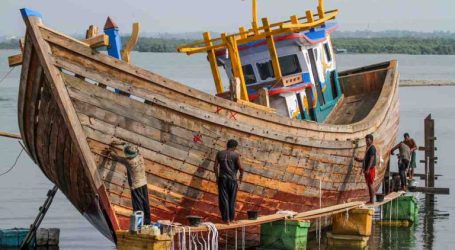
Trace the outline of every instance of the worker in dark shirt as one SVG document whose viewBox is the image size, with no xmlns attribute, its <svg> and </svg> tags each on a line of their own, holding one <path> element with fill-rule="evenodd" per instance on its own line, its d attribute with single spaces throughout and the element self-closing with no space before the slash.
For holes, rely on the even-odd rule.
<svg viewBox="0 0 455 250">
<path fill-rule="evenodd" d="M 399 153 L 398 157 L 399 157 L 398 167 L 401 180 L 401 186 L 403 191 L 407 191 L 407 182 L 406 177 L 411 157 L 411 150 L 408 145 L 403 142 L 401 142 L 391 149 L 391 155 L 393 155 L 395 150 L 399 149 Z"/>
<path fill-rule="evenodd" d="M 219 151 L 216 156 L 214 166 L 214 171 L 218 185 L 219 201 L 219 208 L 221 213 L 222 219 L 225 223 L 230 224 L 235 218 L 235 207 L 238 185 L 237 178 L 240 184 L 243 178 L 243 170 L 240 159 L 240 155 L 235 151 L 238 145 L 237 141 L 231 139 L 227 143 L 227 150 Z M 237 176 L 238 172 L 240 172 L 239 178 Z"/>
<path fill-rule="evenodd" d="M 366 142 L 366 150 L 364 158 L 355 157 L 354 159 L 358 162 L 362 162 L 362 171 L 365 177 L 365 180 L 367 185 L 370 198 L 369 203 L 373 203 L 374 201 L 374 188 L 373 186 L 375 178 L 375 173 L 376 173 L 375 169 L 377 161 L 376 156 L 377 152 L 375 147 L 373 144 L 373 136 L 372 134 L 368 134 L 365 138 Z"/>
</svg>

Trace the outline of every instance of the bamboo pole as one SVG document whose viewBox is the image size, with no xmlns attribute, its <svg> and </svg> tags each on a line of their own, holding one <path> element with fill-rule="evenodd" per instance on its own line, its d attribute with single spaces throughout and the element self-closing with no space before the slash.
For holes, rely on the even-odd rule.
<svg viewBox="0 0 455 250">
<path fill-rule="evenodd" d="M 8 132 L 0 131 L 0 137 L 5 137 L 14 139 L 18 139 L 20 140 L 22 139 L 20 134 L 17 134 Z"/>
</svg>

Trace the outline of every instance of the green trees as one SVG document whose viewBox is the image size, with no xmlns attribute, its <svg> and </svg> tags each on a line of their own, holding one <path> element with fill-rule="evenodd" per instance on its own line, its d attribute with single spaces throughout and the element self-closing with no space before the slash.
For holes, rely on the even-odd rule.
<svg viewBox="0 0 455 250">
<path fill-rule="evenodd" d="M 425 39 L 410 37 L 395 38 L 389 37 L 391 38 L 335 38 L 333 41 L 334 46 L 339 49 L 347 49 L 348 53 L 370 53 L 393 54 L 403 54 L 426 55 L 430 54 L 445 55 L 455 55 L 455 39 L 451 38 L 425 38 Z"/>
<path fill-rule="evenodd" d="M 442 55 L 455 55 L 455 38 L 451 37 L 426 37 L 422 38 L 416 37 L 381 37 L 367 38 L 345 37 L 335 37 L 332 42 L 337 49 L 347 49 L 347 53 L 364 53 L 387 54 L 402 54 L 425 55 L 431 54 Z M 193 42 L 193 40 L 187 39 L 141 37 L 138 42 L 135 50 L 141 52 L 176 52 L 176 48 L 181 45 Z M 18 41 L 14 39 L 0 42 L 0 49 L 18 49 Z M 128 37 L 122 37 L 123 43 L 126 43 Z"/>
</svg>

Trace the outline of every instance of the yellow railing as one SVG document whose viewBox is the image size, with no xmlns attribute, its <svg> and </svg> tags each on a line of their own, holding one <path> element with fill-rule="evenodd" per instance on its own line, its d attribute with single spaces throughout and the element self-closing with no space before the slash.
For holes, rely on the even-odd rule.
<svg viewBox="0 0 455 250">
<path fill-rule="evenodd" d="M 317 14 L 313 14 L 311 10 L 306 11 L 306 15 L 302 17 L 291 16 L 289 20 L 270 24 L 267 18 L 262 18 L 262 26 L 258 27 L 257 14 L 257 7 L 256 0 L 253 0 L 253 14 L 252 27 L 248 30 L 244 27 L 240 27 L 238 33 L 230 34 L 223 33 L 220 37 L 212 39 L 209 32 L 204 33 L 204 40 L 185 45 L 178 47 L 178 52 L 185 53 L 189 55 L 197 53 L 207 52 L 216 88 L 218 94 L 222 93 L 224 90 L 219 71 L 216 58 L 215 51 L 221 49 L 228 49 L 234 77 L 239 79 L 241 92 L 241 100 L 248 102 L 249 100 L 246 86 L 243 74 L 243 70 L 238 47 L 239 45 L 259 40 L 266 39 L 268 47 L 275 77 L 278 82 L 282 77 L 279 61 L 274 39 L 274 36 L 290 33 L 296 33 L 313 28 L 317 27 L 328 21 L 336 18 L 339 10 L 333 10 L 324 12 L 324 7 L 323 0 L 318 0 L 319 4 L 317 8 Z"/>
</svg>

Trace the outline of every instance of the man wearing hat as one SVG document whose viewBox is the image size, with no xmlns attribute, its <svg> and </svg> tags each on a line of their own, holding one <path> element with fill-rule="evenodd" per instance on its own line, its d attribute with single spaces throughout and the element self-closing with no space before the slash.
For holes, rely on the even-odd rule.
<svg viewBox="0 0 455 250">
<path fill-rule="evenodd" d="M 125 157 L 118 156 L 110 150 L 108 154 L 116 161 L 126 166 L 127 172 L 128 181 L 131 191 L 133 211 L 144 211 L 144 225 L 151 225 L 150 212 L 149 201 L 148 196 L 147 181 L 145 171 L 144 161 L 143 157 L 139 154 L 139 150 L 136 146 L 128 144 L 121 142 L 114 141 L 111 145 L 124 145 L 123 150 Z"/>
</svg>

